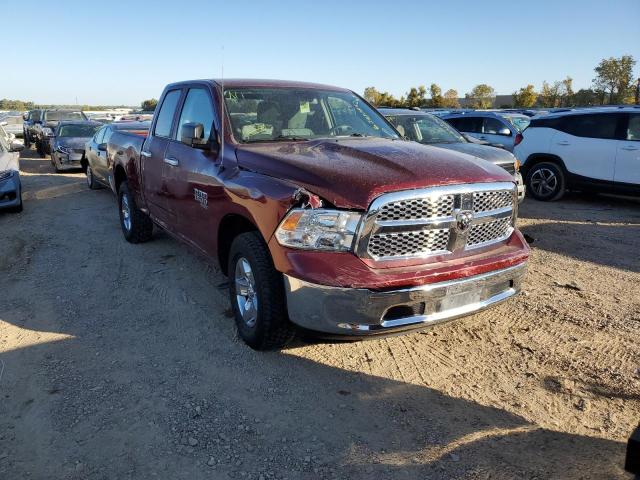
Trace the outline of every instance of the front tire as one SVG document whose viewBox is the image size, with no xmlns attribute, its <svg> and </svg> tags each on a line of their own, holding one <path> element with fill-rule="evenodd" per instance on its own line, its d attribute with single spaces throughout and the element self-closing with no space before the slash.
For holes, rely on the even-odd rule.
<svg viewBox="0 0 640 480">
<path fill-rule="evenodd" d="M 550 162 L 542 162 L 533 166 L 527 174 L 526 179 L 527 193 L 530 193 L 536 200 L 545 201 L 553 201 L 558 200 L 564 195 L 566 187 L 565 176 L 562 170 L 557 164 Z"/>
<path fill-rule="evenodd" d="M 118 204 L 120 212 L 120 223 L 123 234 L 126 240 L 131 243 L 140 243 L 148 241 L 151 237 L 153 232 L 153 223 L 149 217 L 137 207 L 135 200 L 128 187 L 128 184 L 125 180 L 120 186 L 118 193 Z"/>
<path fill-rule="evenodd" d="M 239 335 L 247 345 L 256 350 L 268 350 L 281 348 L 293 338 L 294 329 L 287 316 L 283 277 L 274 267 L 267 246 L 258 232 L 247 232 L 236 237 L 231 246 L 228 267 L 230 298 Z"/>
</svg>

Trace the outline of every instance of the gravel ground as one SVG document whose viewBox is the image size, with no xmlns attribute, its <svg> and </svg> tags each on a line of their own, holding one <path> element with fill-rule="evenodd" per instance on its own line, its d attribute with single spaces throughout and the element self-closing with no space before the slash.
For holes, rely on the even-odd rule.
<svg viewBox="0 0 640 480">
<path fill-rule="evenodd" d="M 306 343 L 299 340 L 282 352 L 258 353 L 247 348 L 236 337 L 221 273 L 161 231 L 145 245 L 129 245 L 120 235 L 114 198 L 108 190 L 88 191 L 82 173 L 55 174 L 49 163 L 26 151 L 22 163 L 26 210 L 21 214 L 0 214 L 0 473 L 1 479 L 201 479 L 397 479 L 628 478 L 622 469 L 626 439 L 640 418 L 640 201 L 574 194 L 552 205 L 527 199 L 521 207 L 521 229 L 533 240 L 530 266 L 523 295 L 489 311 L 418 333 L 357 343 Z"/>
</svg>

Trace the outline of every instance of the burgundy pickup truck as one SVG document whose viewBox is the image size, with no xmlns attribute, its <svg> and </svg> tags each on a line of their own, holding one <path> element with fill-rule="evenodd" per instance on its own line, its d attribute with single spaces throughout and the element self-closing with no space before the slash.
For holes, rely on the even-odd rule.
<svg viewBox="0 0 640 480">
<path fill-rule="evenodd" d="M 106 147 L 113 161 L 109 182 L 118 198 L 122 231 L 129 242 L 138 243 L 151 239 L 154 223 L 218 263 L 229 278 L 229 293 L 239 333 L 246 343 L 256 349 L 278 348 L 289 341 L 296 327 L 331 337 L 340 335 L 355 338 L 421 328 L 468 314 L 510 298 L 519 291 L 530 250 L 516 225 L 517 193 L 513 177 L 495 165 L 461 153 L 405 141 L 379 112 L 350 90 L 307 83 L 258 80 L 228 80 L 224 82 L 201 80 L 171 84 L 164 89 L 147 139 L 116 131 Z"/>
</svg>

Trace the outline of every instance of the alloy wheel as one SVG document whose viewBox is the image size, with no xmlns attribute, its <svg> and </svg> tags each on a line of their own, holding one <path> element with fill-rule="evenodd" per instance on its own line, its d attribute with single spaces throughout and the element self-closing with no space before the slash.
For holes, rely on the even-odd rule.
<svg viewBox="0 0 640 480">
<path fill-rule="evenodd" d="M 256 285 L 253 273 L 250 264 L 246 258 L 240 257 L 236 263 L 235 272 L 235 285 L 236 301 L 239 312 L 245 324 L 249 327 L 254 327 L 257 321 L 258 309 L 258 299 Z"/>
<path fill-rule="evenodd" d="M 538 196 L 543 197 L 549 196 L 558 189 L 558 179 L 555 173 L 550 169 L 542 167 L 532 173 L 530 183 L 531 187 Z"/>
</svg>

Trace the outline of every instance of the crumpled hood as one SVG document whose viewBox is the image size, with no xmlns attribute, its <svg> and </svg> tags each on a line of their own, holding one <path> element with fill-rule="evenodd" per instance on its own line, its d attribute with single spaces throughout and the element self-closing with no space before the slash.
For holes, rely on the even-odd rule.
<svg viewBox="0 0 640 480">
<path fill-rule="evenodd" d="M 348 139 L 301 142 L 240 144 L 236 152 L 239 166 L 249 170 L 287 180 L 320 196 L 338 207 L 366 209 L 374 198 L 388 192 L 444 185 L 478 182 L 513 181 L 512 177 L 502 169 L 490 163 L 466 154 L 407 141 L 376 138 L 356 138 Z"/>
<path fill-rule="evenodd" d="M 453 150 L 464 153 L 498 164 L 511 163 L 515 162 L 515 157 L 508 151 L 500 148 L 484 145 L 462 142 L 452 143 L 433 144 L 433 146 Z"/>
<path fill-rule="evenodd" d="M 17 153 L 0 151 L 0 171 L 10 170 L 14 170 L 19 171 L 19 154 Z"/>
<path fill-rule="evenodd" d="M 85 145 L 90 139 L 92 137 L 60 137 L 55 139 L 55 146 L 62 146 L 74 149 L 84 149 Z"/>
</svg>

